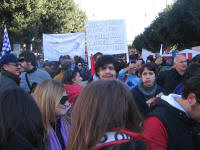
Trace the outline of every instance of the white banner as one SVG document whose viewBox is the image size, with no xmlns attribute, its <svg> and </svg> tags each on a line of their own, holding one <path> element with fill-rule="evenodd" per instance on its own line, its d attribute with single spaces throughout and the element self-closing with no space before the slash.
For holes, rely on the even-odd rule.
<svg viewBox="0 0 200 150">
<path fill-rule="evenodd" d="M 151 53 L 153 52 L 147 50 L 143 48 L 142 51 L 142 59 L 146 62 L 148 56 L 153 55 L 151 56 L 155 57 L 155 53 Z"/>
<path fill-rule="evenodd" d="M 76 55 L 81 56 L 83 56 L 85 53 L 85 33 L 69 33 L 67 34 L 43 34 L 43 42 L 44 54 L 44 58 L 45 60 L 54 61 L 58 61 L 60 56 L 63 55 L 69 55 L 72 57 Z"/>
<path fill-rule="evenodd" d="M 179 54 L 183 54 L 186 58 L 190 60 L 197 55 L 200 54 L 200 52 L 198 51 L 187 49 L 180 51 Z"/>
<path fill-rule="evenodd" d="M 89 56 L 98 52 L 100 52 L 104 54 L 113 54 L 128 53 L 128 46 L 127 42 L 126 31 L 125 21 L 124 19 L 120 19 L 118 20 L 114 20 L 94 21 L 88 21 L 86 24 L 87 44 L 87 48 Z"/>
</svg>

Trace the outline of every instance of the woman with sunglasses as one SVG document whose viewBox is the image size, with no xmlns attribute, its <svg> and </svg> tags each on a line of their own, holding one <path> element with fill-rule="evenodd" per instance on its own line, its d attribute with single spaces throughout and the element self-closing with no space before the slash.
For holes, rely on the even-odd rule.
<svg viewBox="0 0 200 150">
<path fill-rule="evenodd" d="M 69 124 L 66 117 L 66 108 L 68 97 L 66 94 L 65 86 L 60 83 L 60 82 L 53 80 L 45 80 L 39 84 L 36 88 L 33 94 L 34 99 L 35 98 L 36 102 L 38 105 L 42 114 L 42 117 L 45 128 L 47 132 L 46 135 L 45 146 L 45 150 L 64 150 L 66 146 L 68 140 Z"/>
<path fill-rule="evenodd" d="M 66 93 L 70 95 L 69 96 L 68 102 L 72 105 L 74 104 L 74 100 L 77 98 L 80 93 L 82 89 L 80 86 L 81 82 L 82 82 L 82 78 L 79 73 L 80 72 L 78 72 L 75 70 L 69 70 L 65 71 L 62 81 L 63 85 L 64 83 L 66 88 Z M 70 110 L 71 112 L 71 109 Z"/>
</svg>

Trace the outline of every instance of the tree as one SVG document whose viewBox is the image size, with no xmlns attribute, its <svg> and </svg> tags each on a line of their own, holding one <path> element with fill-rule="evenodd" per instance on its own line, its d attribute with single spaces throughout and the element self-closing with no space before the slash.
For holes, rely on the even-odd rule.
<svg viewBox="0 0 200 150">
<path fill-rule="evenodd" d="M 179 0 L 173 5 L 171 5 L 162 12 L 159 15 L 148 28 L 147 27 L 142 34 L 142 38 L 139 39 L 144 41 L 143 42 L 138 40 L 138 38 L 135 39 L 133 43 L 135 45 L 140 45 L 140 47 L 145 47 L 150 50 L 157 51 L 159 51 L 160 44 L 162 43 L 164 44 L 164 48 L 177 46 L 175 47 L 179 49 L 189 48 L 200 44 L 200 8 L 200 1 L 194 0 Z M 143 43 L 143 45 L 140 44 Z"/>
<path fill-rule="evenodd" d="M 0 16 L 2 19 L 0 22 L 1 27 L 3 30 L 3 25 L 6 24 L 7 26 L 9 37 L 12 43 L 26 43 L 29 48 L 30 43 L 33 43 L 33 46 L 39 48 L 41 47 L 42 35 L 44 33 L 50 33 L 48 34 L 57 33 L 63 33 L 80 32 L 85 31 L 85 22 L 87 18 L 86 14 L 78 8 L 75 4 L 73 0 L 16 0 L 4 0 L 0 2 L 1 6 L 0 7 Z M 1 37 L 3 31 L 1 29 Z"/>
</svg>

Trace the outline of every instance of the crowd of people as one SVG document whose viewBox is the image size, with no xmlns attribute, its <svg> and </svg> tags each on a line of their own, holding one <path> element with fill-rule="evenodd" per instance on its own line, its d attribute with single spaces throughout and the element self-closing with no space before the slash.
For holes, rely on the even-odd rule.
<svg viewBox="0 0 200 150">
<path fill-rule="evenodd" d="M 20 53 L 19 58 L 12 54 L 5 54 L 0 60 L 0 150 L 66 150 L 200 150 L 200 55 L 195 56 L 191 61 L 187 60 L 185 56 L 177 54 L 172 61 L 166 60 L 158 55 L 154 58 L 150 57 L 145 61 L 140 57 L 136 55 L 129 55 L 129 62 L 124 55 L 121 59 L 111 55 L 106 55 L 99 52 L 94 55 L 94 67 L 89 69 L 87 57 L 83 58 L 76 56 L 73 59 L 68 55 L 60 57 L 58 62 L 45 61 L 41 58 L 37 58 L 32 52 L 27 50 Z"/>
</svg>

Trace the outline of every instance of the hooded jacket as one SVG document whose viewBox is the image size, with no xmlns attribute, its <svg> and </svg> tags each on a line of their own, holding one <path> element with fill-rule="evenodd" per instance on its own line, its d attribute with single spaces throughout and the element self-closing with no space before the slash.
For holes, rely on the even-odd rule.
<svg viewBox="0 0 200 150">
<path fill-rule="evenodd" d="M 149 113 L 147 117 L 148 117 L 145 121 L 145 125 L 143 134 L 145 135 L 147 139 L 151 139 L 151 145 L 153 150 L 165 150 L 163 149 L 172 150 L 196 150 L 198 149 L 196 143 L 196 138 L 199 132 L 196 132 L 196 126 L 193 121 L 188 114 L 184 109 L 176 100 L 176 99 L 181 97 L 180 95 L 172 94 L 168 95 L 170 96 L 162 96 L 160 100 L 158 101 L 157 105 L 153 111 L 153 112 Z M 166 148 L 163 148 L 162 145 L 166 145 Z M 163 140 L 163 144 L 158 142 Z M 157 121 L 155 121 L 155 118 L 157 118 Z"/>
</svg>

